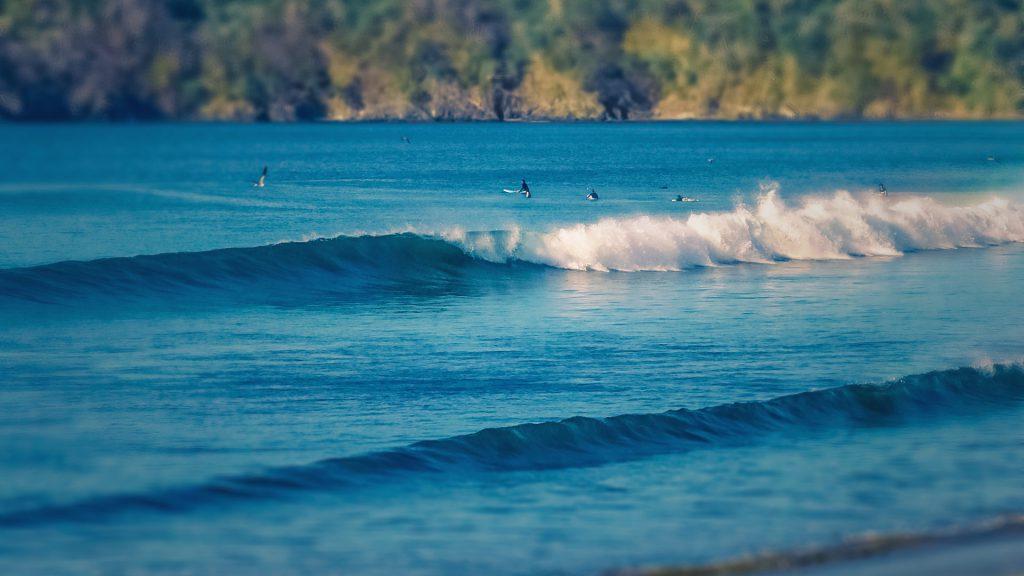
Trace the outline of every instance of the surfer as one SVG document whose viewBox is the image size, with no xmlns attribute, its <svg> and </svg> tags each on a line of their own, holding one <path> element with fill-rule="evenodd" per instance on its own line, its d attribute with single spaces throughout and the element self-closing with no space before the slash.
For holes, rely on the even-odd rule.
<svg viewBox="0 0 1024 576">
<path fill-rule="evenodd" d="M 526 198 L 531 198 L 532 195 L 529 186 L 524 177 L 521 181 L 521 185 L 519 191 L 522 194 L 524 194 Z"/>
<path fill-rule="evenodd" d="M 878 185 L 877 192 L 880 196 L 886 197 L 888 195 L 887 190 L 884 184 L 883 183 L 879 183 Z"/>
<path fill-rule="evenodd" d="M 253 182 L 255 187 L 261 188 L 265 187 L 265 183 L 268 171 L 268 167 L 265 165 L 263 168 L 262 172 L 257 181 Z"/>
<path fill-rule="evenodd" d="M 591 187 L 587 196 L 586 197 L 587 200 L 591 201 L 595 201 L 599 199 L 599 197 L 595 190 Z"/>
<path fill-rule="evenodd" d="M 677 195 L 676 197 L 671 200 L 674 202 L 683 202 L 684 200 L 682 195 Z"/>
</svg>

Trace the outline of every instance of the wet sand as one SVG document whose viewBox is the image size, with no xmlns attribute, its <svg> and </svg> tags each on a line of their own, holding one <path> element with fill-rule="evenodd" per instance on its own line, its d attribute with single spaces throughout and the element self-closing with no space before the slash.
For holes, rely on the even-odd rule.
<svg viewBox="0 0 1024 576">
<path fill-rule="evenodd" d="M 891 576 L 915 574 L 927 574 L 931 576 L 997 576 L 1024 575 L 1024 516 L 1010 516 L 964 528 L 917 534 L 866 535 L 835 546 L 749 556 L 706 565 L 630 569 L 611 573 L 617 576 L 700 576 L 755 575 L 776 576 L 788 575 L 809 576 Z"/>
</svg>

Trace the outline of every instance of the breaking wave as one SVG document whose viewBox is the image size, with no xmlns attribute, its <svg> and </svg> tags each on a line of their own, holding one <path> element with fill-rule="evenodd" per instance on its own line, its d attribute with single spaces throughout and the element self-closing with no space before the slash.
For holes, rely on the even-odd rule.
<svg viewBox="0 0 1024 576">
<path fill-rule="evenodd" d="M 515 259 L 562 268 L 579 270 L 666 271 L 744 262 L 767 263 L 783 260 L 832 260 L 866 256 L 894 256 L 913 251 L 987 246 L 1024 240 L 1024 207 L 998 197 L 972 206 L 948 206 L 928 197 L 887 198 L 871 195 L 859 197 L 843 191 L 828 197 L 807 197 L 794 207 L 783 201 L 774 190 L 762 195 L 754 206 L 739 205 L 731 212 L 695 213 L 686 218 L 645 216 L 607 219 L 592 223 L 559 228 L 545 233 L 448 234 L 471 254 L 494 262 Z"/>
<path fill-rule="evenodd" d="M 1017 364 L 997 364 L 987 368 L 963 368 L 907 377 L 881 385 L 851 385 L 785 396 L 765 401 L 727 404 L 697 410 L 679 409 L 661 413 L 620 415 L 606 418 L 574 417 L 566 420 L 487 429 L 471 434 L 415 443 L 390 450 L 325 460 L 307 465 L 275 468 L 253 475 L 223 477 L 199 484 L 144 493 L 122 494 L 0 514 L 0 526 L 21 526 L 53 521 L 89 521 L 126 511 L 183 511 L 212 503 L 243 499 L 277 498 L 285 494 L 309 490 L 340 490 L 418 474 L 530 470 L 593 466 L 659 454 L 749 444 L 771 434 L 807 434 L 818 430 L 861 427 L 894 426 L 917 420 L 991 411 L 1024 401 L 1024 366 Z"/>
<path fill-rule="evenodd" d="M 263 302 L 288 301 L 300 296 L 304 301 L 353 295 L 443 293 L 463 288 L 471 276 L 517 273 L 538 266 L 577 270 L 616 271 L 674 271 L 747 262 L 768 263 L 789 260 L 830 260 L 869 256 L 894 256 L 913 251 L 987 246 L 1024 241 L 1024 207 L 999 197 L 971 206 L 949 206 L 927 197 L 887 198 L 841 192 L 830 196 L 806 197 L 791 206 L 770 190 L 751 206 L 741 204 L 729 212 L 695 213 L 687 217 L 641 216 L 611 218 L 538 232 L 516 229 L 486 232 L 449 231 L 432 235 L 408 233 L 341 237 L 255 247 L 57 263 L 27 268 L 0 270 L 0 298 L 45 302 L 73 301 L 82 297 L 117 298 L 215 291 L 234 300 L 256 299 Z"/>
</svg>

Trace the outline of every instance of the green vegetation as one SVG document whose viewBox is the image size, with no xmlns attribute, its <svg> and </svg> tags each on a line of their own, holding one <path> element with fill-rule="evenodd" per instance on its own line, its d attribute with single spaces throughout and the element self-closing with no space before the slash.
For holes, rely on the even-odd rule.
<svg viewBox="0 0 1024 576">
<path fill-rule="evenodd" d="M 901 117 L 1024 117 L 1024 3 L 1013 0 L 0 0 L 0 117 L 19 119 L 217 119 L 285 121 L 300 119 L 406 119 Z"/>
</svg>

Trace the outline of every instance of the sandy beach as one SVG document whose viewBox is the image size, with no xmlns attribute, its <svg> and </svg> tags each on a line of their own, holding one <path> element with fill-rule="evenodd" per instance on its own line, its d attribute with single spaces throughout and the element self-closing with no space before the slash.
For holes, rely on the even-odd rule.
<svg viewBox="0 0 1024 576">
<path fill-rule="evenodd" d="M 896 576 L 912 574 L 928 574 L 932 576 L 1007 576 L 1024 574 L 1024 516 L 1011 516 L 965 528 L 918 534 L 866 535 L 832 547 L 763 554 L 703 565 L 641 569 L 616 572 L 616 576 L 698 576 L 755 575 L 776 576 L 790 575 L 809 576 Z"/>
</svg>

